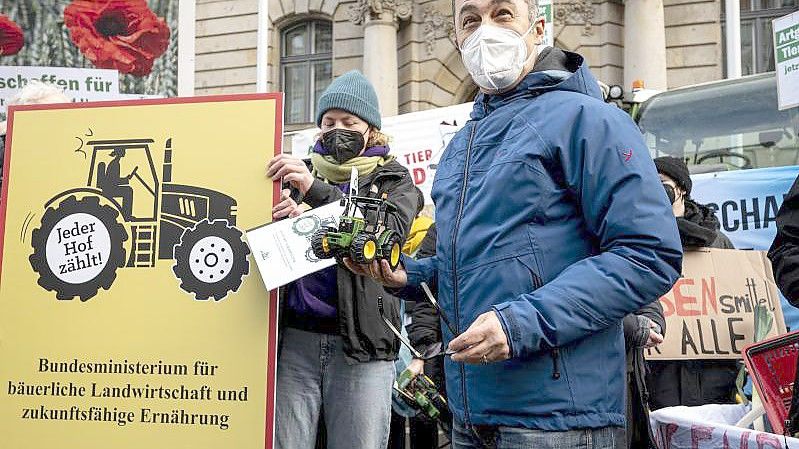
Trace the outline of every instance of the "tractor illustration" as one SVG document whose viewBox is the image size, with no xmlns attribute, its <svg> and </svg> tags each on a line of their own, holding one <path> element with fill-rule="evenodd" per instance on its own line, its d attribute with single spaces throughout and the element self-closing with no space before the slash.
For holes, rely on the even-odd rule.
<svg viewBox="0 0 799 449">
<path fill-rule="evenodd" d="M 78 297 L 84 302 L 95 296 L 100 288 L 108 290 L 116 278 L 116 271 L 121 268 L 145 269 L 155 267 L 158 260 L 173 261 L 172 271 L 180 281 L 180 288 L 193 295 L 198 300 L 222 300 L 230 291 L 236 291 L 249 271 L 248 248 L 236 226 L 237 203 L 233 197 L 205 188 L 172 183 L 172 138 L 166 140 L 161 178 L 157 174 L 150 148 L 155 142 L 151 139 L 99 140 L 87 142 L 92 149 L 87 185 L 58 193 L 46 203 L 40 227 L 32 231 L 31 240 L 33 251 L 29 258 L 32 268 L 39 275 L 38 284 L 45 289 L 55 292 L 57 299 L 66 300 Z"/>
<path fill-rule="evenodd" d="M 362 197 L 351 194 L 341 200 L 345 210 L 339 220 L 338 227 L 324 226 L 314 233 L 311 242 L 311 248 L 315 256 L 319 259 L 327 259 L 335 257 L 339 262 L 345 257 L 349 257 L 357 263 L 364 264 L 370 263 L 374 260 L 387 259 L 393 271 L 398 265 L 400 260 L 402 241 L 398 233 L 386 227 L 385 222 L 388 213 L 396 211 L 396 206 L 385 200 L 385 195 L 381 198 Z M 360 211 L 364 218 L 356 216 L 356 211 Z"/>
</svg>

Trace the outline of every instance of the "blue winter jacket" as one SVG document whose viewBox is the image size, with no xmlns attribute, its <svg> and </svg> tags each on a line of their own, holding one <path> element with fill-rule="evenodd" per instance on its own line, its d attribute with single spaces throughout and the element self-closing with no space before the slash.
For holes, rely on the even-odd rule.
<svg viewBox="0 0 799 449">
<path fill-rule="evenodd" d="M 673 214 L 640 131 L 623 111 L 602 101 L 598 85 L 578 54 L 555 51 L 568 61 L 561 70 L 533 71 L 512 91 L 501 95 L 478 95 L 469 123 L 452 139 L 438 166 L 432 190 L 438 231 L 437 256 L 419 261 L 404 259 L 411 288 L 423 281 L 438 283 L 440 305 L 460 334 L 481 314 L 493 310 L 498 314 L 511 346 L 512 358 L 503 362 L 474 366 L 446 361 L 446 379 L 450 405 L 455 417 L 466 424 L 515 426 L 549 431 L 625 425 L 625 354 L 621 318 L 658 298 L 672 287 L 681 270 L 682 250 Z M 454 337 L 444 326 L 444 337 L 447 342 Z"/>
</svg>

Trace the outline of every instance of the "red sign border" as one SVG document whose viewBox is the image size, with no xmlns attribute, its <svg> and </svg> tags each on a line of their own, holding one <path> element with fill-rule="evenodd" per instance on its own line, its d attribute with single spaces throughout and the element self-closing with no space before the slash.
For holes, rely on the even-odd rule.
<svg viewBox="0 0 799 449">
<path fill-rule="evenodd" d="M 6 143 L 4 150 L 2 189 L 0 196 L 0 272 L 2 272 L 2 263 L 4 244 L 10 169 L 14 116 L 17 111 L 51 110 L 154 105 L 204 103 L 263 100 L 272 100 L 276 101 L 275 124 L 274 157 L 282 154 L 283 112 L 283 95 L 279 93 L 261 93 L 259 94 L 244 94 L 218 95 L 154 99 L 82 102 L 29 105 L 12 105 L 8 107 Z M 275 318 L 269 323 L 268 338 L 266 400 L 266 417 L 264 443 L 265 449 L 272 449 L 274 445 L 275 395 L 277 352 L 277 326 L 278 298 L 277 291 L 270 291 L 269 316 Z M 273 183 L 273 207 L 280 201 L 281 182 L 276 179 Z"/>
</svg>

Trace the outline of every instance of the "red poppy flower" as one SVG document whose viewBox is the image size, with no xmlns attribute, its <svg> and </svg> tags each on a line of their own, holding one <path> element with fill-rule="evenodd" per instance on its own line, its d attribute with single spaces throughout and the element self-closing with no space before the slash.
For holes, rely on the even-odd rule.
<svg viewBox="0 0 799 449">
<path fill-rule="evenodd" d="M 0 56 L 7 56 L 17 54 L 24 45 L 24 36 L 20 27 L 13 21 L 4 15 L 0 15 Z"/>
<path fill-rule="evenodd" d="M 148 7 L 145 0 L 74 0 L 64 9 L 64 21 L 70 32 L 71 39 L 84 55 L 98 68 L 116 69 L 123 73 L 139 76 L 145 76 L 151 72 L 154 60 L 165 52 L 169 43 L 170 31 L 164 20 L 158 17 Z"/>
</svg>

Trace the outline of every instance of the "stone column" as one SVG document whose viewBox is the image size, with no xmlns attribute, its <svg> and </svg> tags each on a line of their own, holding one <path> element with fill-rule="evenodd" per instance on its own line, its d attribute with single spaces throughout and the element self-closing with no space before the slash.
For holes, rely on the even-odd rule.
<svg viewBox="0 0 799 449">
<path fill-rule="evenodd" d="M 630 90 L 634 80 L 643 80 L 646 89 L 667 90 L 667 72 L 665 34 L 665 25 L 663 0 L 626 0 L 625 4 L 624 23 L 624 90 Z"/>
<path fill-rule="evenodd" d="M 350 20 L 357 25 L 364 24 L 364 40 L 363 73 L 373 85 L 376 91 L 380 105 L 380 111 L 383 116 L 392 116 L 398 114 L 398 76 L 397 33 L 399 22 L 410 17 L 412 9 L 412 0 L 360 0 L 350 8 Z"/>
</svg>

